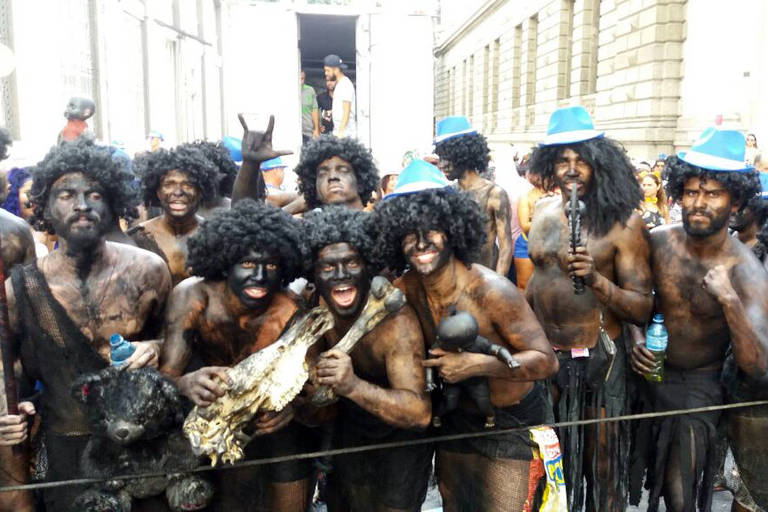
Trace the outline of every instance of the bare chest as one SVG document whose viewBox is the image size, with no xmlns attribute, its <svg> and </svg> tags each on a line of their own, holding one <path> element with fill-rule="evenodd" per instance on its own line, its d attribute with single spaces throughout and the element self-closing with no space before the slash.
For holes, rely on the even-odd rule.
<svg viewBox="0 0 768 512">
<path fill-rule="evenodd" d="M 187 245 L 188 240 L 197 230 L 191 232 L 183 235 L 176 235 L 160 231 L 156 231 L 152 233 L 156 243 L 163 252 L 175 284 L 189 276 L 187 265 L 188 252 Z"/>
</svg>

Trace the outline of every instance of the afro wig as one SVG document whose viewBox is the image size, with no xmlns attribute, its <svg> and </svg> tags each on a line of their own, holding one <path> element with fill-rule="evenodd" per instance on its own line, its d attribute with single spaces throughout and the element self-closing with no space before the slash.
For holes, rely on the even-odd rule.
<svg viewBox="0 0 768 512">
<path fill-rule="evenodd" d="M 691 178 L 697 178 L 717 181 L 730 193 L 732 202 L 740 208 L 744 207 L 757 194 L 761 192 L 761 187 L 757 171 L 753 170 L 746 172 L 721 172 L 709 170 L 689 164 L 675 156 L 670 156 L 666 161 L 666 169 L 668 173 L 667 193 L 673 200 L 678 201 L 682 198 L 685 182 Z"/>
<path fill-rule="evenodd" d="M 247 255 L 251 250 L 273 252 L 278 256 L 281 264 L 282 282 L 286 285 L 300 275 L 302 262 L 301 229 L 297 220 L 276 207 L 249 199 L 244 199 L 228 210 L 221 211 L 204 222 L 198 230 L 188 241 L 188 264 L 193 274 L 209 280 L 222 280 L 226 278 L 231 267 Z"/>
<path fill-rule="evenodd" d="M 0 128 L 0 160 L 8 159 L 8 147 L 12 145 L 13 141 L 9 131 L 4 128 Z"/>
<path fill-rule="evenodd" d="M 238 171 L 238 165 L 231 159 L 229 151 L 223 146 L 221 142 L 216 143 L 201 140 L 193 143 L 192 145 L 200 148 L 206 158 L 212 162 L 219 171 L 221 179 L 219 183 L 218 191 L 217 195 L 221 197 L 231 197 L 233 187 Z"/>
<path fill-rule="evenodd" d="M 28 220 L 39 230 L 46 230 L 53 234 L 53 228 L 44 218 L 44 213 L 48 203 L 50 190 L 54 182 L 65 174 L 80 172 L 99 183 L 103 189 L 103 194 L 113 214 L 119 218 L 132 219 L 138 217 L 137 209 L 138 199 L 134 186 L 134 177 L 126 168 L 122 160 L 113 158 L 114 148 L 97 146 L 90 140 L 82 138 L 71 142 L 64 142 L 50 150 L 43 160 L 31 169 L 33 183 L 30 193 L 30 199 L 34 209 L 33 216 Z"/>
<path fill-rule="evenodd" d="M 141 180 L 143 199 L 145 206 L 160 206 L 157 194 L 157 190 L 166 174 L 172 170 L 178 170 L 185 173 L 201 192 L 203 204 L 208 204 L 218 195 L 218 184 L 221 176 L 215 164 L 205 156 L 205 154 L 199 146 L 192 144 L 182 144 L 171 150 L 161 148 L 153 152 L 144 153 L 136 157 L 133 163 L 134 170 Z"/>
<path fill-rule="evenodd" d="M 315 210 L 305 215 L 303 224 L 304 240 L 307 246 L 307 255 L 304 266 L 305 274 L 310 281 L 314 276 L 314 264 L 317 258 L 318 252 L 328 245 L 339 243 L 346 243 L 355 248 L 374 273 L 383 268 L 383 262 L 378 256 L 376 250 L 376 235 L 372 214 L 342 206 L 330 205 L 320 210 Z"/>
<path fill-rule="evenodd" d="M 418 193 L 391 197 L 378 204 L 375 210 L 375 223 L 378 229 L 377 253 L 386 259 L 391 270 L 402 271 L 407 264 L 401 249 L 401 242 L 406 235 L 420 231 L 437 230 L 445 232 L 455 255 L 459 260 L 468 265 L 476 261 L 481 248 L 486 241 L 487 235 L 485 229 L 486 218 L 479 205 L 465 192 L 452 188 L 444 188 L 424 191 Z"/>
<path fill-rule="evenodd" d="M 363 204 L 367 203 L 373 192 L 378 190 L 379 182 L 378 170 L 375 165 L 370 151 L 354 138 L 346 137 L 341 139 L 331 135 L 323 135 L 304 146 L 299 164 L 294 170 L 298 177 L 298 185 L 299 191 L 304 198 L 309 209 L 316 208 L 323 205 L 317 195 L 316 182 L 318 167 L 322 162 L 333 157 L 337 156 L 350 163 L 354 171 L 357 181 L 358 193 Z"/>
<path fill-rule="evenodd" d="M 467 170 L 474 170 L 481 174 L 486 172 L 490 158 L 490 153 L 486 139 L 482 134 L 467 134 L 450 138 L 436 144 L 435 148 L 435 152 L 441 159 L 449 161 L 457 171 L 463 172 Z"/>
<path fill-rule="evenodd" d="M 556 187 L 555 164 L 566 149 L 571 149 L 587 162 L 593 171 L 590 185 L 584 198 L 586 206 L 585 220 L 589 232 L 601 236 L 606 235 L 617 221 L 623 226 L 644 198 L 643 192 L 636 179 L 634 169 L 623 147 L 615 140 L 604 137 L 600 137 L 577 143 L 562 145 L 542 146 L 535 149 L 531 158 L 530 172 L 541 177 L 544 190 L 551 190 Z"/>
</svg>

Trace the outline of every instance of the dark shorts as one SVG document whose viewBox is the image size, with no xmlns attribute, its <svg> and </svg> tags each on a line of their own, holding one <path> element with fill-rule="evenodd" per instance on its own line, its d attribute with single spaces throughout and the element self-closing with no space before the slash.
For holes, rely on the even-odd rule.
<svg viewBox="0 0 768 512">
<path fill-rule="evenodd" d="M 438 449 L 462 453 L 477 453 L 493 459 L 504 458 L 527 460 L 532 460 L 532 445 L 527 428 L 519 431 L 510 433 L 442 442 L 438 445 Z M 536 382 L 531 390 L 517 405 L 501 408 L 494 408 L 496 416 L 496 430 L 537 425 L 546 422 L 546 404 L 543 383 Z M 458 409 L 443 417 L 443 426 L 436 431 L 436 435 L 451 435 L 465 433 L 486 432 L 492 429 L 484 428 L 485 418 L 470 401 L 461 402 Z"/>
<path fill-rule="evenodd" d="M 425 499 L 432 464 L 433 446 L 429 443 L 401 447 L 376 450 L 333 456 L 333 470 L 328 476 L 328 486 L 341 496 L 346 505 L 353 511 L 374 509 L 372 504 L 379 503 L 387 507 L 407 510 L 418 509 Z M 334 437 L 334 448 L 342 448 L 421 439 L 425 437 L 425 432 L 404 430 L 388 427 L 388 433 L 380 435 L 380 429 L 375 437 L 368 436 L 358 428 L 349 428 L 349 424 L 345 425 L 342 415 L 337 422 Z"/>
<path fill-rule="evenodd" d="M 528 244 L 528 240 L 521 233 L 518 237 L 515 242 L 514 249 L 514 258 L 522 259 L 529 258 Z"/>
</svg>

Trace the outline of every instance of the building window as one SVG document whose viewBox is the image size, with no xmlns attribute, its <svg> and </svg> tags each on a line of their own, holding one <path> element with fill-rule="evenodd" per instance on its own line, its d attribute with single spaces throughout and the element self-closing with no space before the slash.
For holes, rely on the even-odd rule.
<svg viewBox="0 0 768 512">
<path fill-rule="evenodd" d="M 563 53 L 563 57 L 560 61 L 558 73 L 558 82 L 557 95 L 558 99 L 567 99 L 570 95 L 570 86 L 572 66 L 573 46 L 574 12 L 574 0 L 562 0 L 562 6 L 563 12 L 561 18 L 566 25 L 565 35 L 561 35 L 560 48 Z"/>
<path fill-rule="evenodd" d="M 474 124 L 474 70 L 475 66 L 474 59 L 474 55 L 471 55 L 469 59 L 468 80 L 468 92 L 467 96 L 468 100 L 468 103 L 466 111 L 471 123 Z"/>
<path fill-rule="evenodd" d="M 482 120 L 484 129 L 488 129 L 489 121 L 489 95 L 490 79 L 489 75 L 490 71 L 489 66 L 490 62 L 490 45 L 486 45 L 484 48 L 483 67 L 482 98 L 482 106 L 483 118 Z"/>
<path fill-rule="evenodd" d="M 492 65 L 491 82 L 491 102 L 492 124 L 491 129 L 495 130 L 497 122 L 498 111 L 499 87 L 499 68 L 500 46 L 500 39 L 497 38 L 493 43 Z"/>
<path fill-rule="evenodd" d="M 584 3 L 591 6 L 591 24 L 590 22 L 591 34 L 589 48 L 589 70 L 586 94 L 591 94 L 596 92 L 597 73 L 598 65 L 598 53 L 600 28 L 599 24 L 600 20 L 600 16 L 601 0 L 588 0 Z"/>
<path fill-rule="evenodd" d="M 468 71 L 467 60 L 466 58 L 462 63 L 462 84 L 461 107 L 461 115 L 467 115 L 467 98 L 468 80 L 467 69 Z"/>
<path fill-rule="evenodd" d="M 536 98 L 535 94 L 536 88 L 537 55 L 538 35 L 538 16 L 534 16 L 529 19 L 527 36 L 526 41 L 526 57 L 525 88 L 525 104 L 529 106 L 535 104 Z"/>
<path fill-rule="evenodd" d="M 513 49 L 513 61 L 512 84 L 512 107 L 516 108 L 520 107 L 521 99 L 521 84 L 522 62 L 522 25 L 517 25 L 514 30 Z"/>
</svg>

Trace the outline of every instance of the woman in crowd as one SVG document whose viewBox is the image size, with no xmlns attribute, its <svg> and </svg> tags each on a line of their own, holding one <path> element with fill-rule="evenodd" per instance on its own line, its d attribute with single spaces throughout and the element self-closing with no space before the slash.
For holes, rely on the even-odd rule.
<svg viewBox="0 0 768 512">
<path fill-rule="evenodd" d="M 645 171 L 639 174 L 640 180 L 640 184 L 644 194 L 644 199 L 639 208 L 638 211 L 649 229 L 651 229 L 660 225 L 669 223 L 670 219 L 666 196 L 664 189 L 661 185 L 661 179 L 659 175 L 651 171 Z"/>
</svg>

